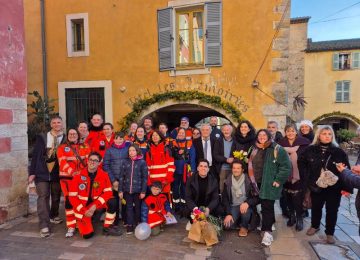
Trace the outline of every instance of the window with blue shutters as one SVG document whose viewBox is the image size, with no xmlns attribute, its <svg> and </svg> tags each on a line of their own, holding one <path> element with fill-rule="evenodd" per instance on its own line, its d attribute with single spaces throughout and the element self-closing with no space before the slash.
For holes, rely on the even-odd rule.
<svg viewBox="0 0 360 260">
<path fill-rule="evenodd" d="M 158 14 L 159 68 L 160 71 L 186 69 L 195 69 L 222 65 L 222 3 L 213 1 L 199 5 L 173 8 L 169 8 L 158 10 Z"/>
<path fill-rule="evenodd" d="M 350 81 L 337 81 L 336 84 L 336 102 L 341 103 L 349 103 L 350 101 Z"/>
</svg>

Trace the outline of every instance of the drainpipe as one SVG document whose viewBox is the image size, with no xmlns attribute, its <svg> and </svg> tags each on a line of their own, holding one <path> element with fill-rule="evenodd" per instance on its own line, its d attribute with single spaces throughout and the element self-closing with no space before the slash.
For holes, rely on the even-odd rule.
<svg viewBox="0 0 360 260">
<path fill-rule="evenodd" d="M 45 101 L 47 101 L 48 97 L 47 80 L 47 66 L 46 47 L 45 28 L 45 0 L 40 0 L 41 28 L 42 51 L 42 60 L 43 64 L 42 68 L 43 78 L 43 93 Z"/>
</svg>

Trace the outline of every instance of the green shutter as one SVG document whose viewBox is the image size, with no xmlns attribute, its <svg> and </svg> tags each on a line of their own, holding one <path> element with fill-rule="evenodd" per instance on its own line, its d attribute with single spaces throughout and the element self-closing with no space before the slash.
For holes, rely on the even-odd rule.
<svg viewBox="0 0 360 260">
<path fill-rule="evenodd" d="M 355 69 L 359 69 L 360 67 L 360 52 L 355 52 L 353 53 L 352 54 L 352 68 Z"/>
<path fill-rule="evenodd" d="M 164 9 L 158 10 L 157 16 L 158 20 L 158 44 L 159 66 L 159 70 L 162 71 L 170 70 L 175 68 L 174 64 L 174 47 L 173 26 L 173 8 L 168 8 Z"/>
<path fill-rule="evenodd" d="M 339 70 L 339 53 L 334 53 L 333 56 L 333 70 Z"/>
<path fill-rule="evenodd" d="M 206 38 L 205 43 L 205 66 L 222 66 L 222 2 L 206 2 L 205 6 L 206 28 L 205 33 Z"/>
</svg>

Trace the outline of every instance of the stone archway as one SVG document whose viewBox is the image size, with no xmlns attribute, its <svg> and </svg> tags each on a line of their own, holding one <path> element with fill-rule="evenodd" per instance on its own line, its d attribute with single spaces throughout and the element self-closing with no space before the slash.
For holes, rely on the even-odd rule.
<svg viewBox="0 0 360 260">
<path fill-rule="evenodd" d="M 222 100 L 217 96 L 206 95 L 206 94 L 196 91 L 172 91 L 163 93 L 155 94 L 146 99 L 139 100 L 133 104 L 133 110 L 118 122 L 122 130 L 126 130 L 131 122 L 142 120 L 141 119 L 145 116 L 172 106 L 191 106 L 187 113 L 202 109 L 210 113 L 211 111 L 215 115 L 219 115 L 227 119 L 236 127 L 238 123 L 242 118 L 241 113 L 234 105 Z"/>
<path fill-rule="evenodd" d="M 355 131 L 360 124 L 360 119 L 355 116 L 351 114 L 345 113 L 343 113 L 339 111 L 335 111 L 335 112 L 324 114 L 318 117 L 313 120 L 314 125 L 320 125 L 325 124 L 332 125 L 335 131 L 341 128 L 350 130 Z"/>
</svg>

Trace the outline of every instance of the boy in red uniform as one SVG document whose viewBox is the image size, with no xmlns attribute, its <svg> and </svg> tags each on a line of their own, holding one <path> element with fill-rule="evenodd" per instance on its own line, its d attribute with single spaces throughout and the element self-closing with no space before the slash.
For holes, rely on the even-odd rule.
<svg viewBox="0 0 360 260">
<path fill-rule="evenodd" d="M 160 232 L 160 226 L 166 223 L 165 215 L 172 217 L 171 209 L 170 204 L 165 194 L 161 193 L 162 189 L 162 183 L 157 181 L 152 183 L 150 190 L 151 190 L 151 194 L 145 198 L 142 204 L 141 211 L 141 221 L 148 223 L 152 230 L 152 234 L 155 235 Z"/>
<path fill-rule="evenodd" d="M 91 152 L 89 155 L 87 168 L 82 170 L 79 174 L 74 177 L 70 185 L 69 194 L 69 198 L 72 205 L 73 205 L 75 217 L 76 217 L 79 231 L 83 238 L 87 239 L 93 236 L 94 232 L 92 221 L 92 217 L 96 210 L 106 209 L 103 231 L 104 236 L 105 235 L 121 236 L 121 231 L 112 226 L 116 215 L 116 202 L 113 197 L 112 186 L 108 174 L 99 167 L 100 162 L 102 158 L 97 152 Z"/>
<path fill-rule="evenodd" d="M 106 123 L 103 125 L 103 129 L 102 133 L 104 133 L 97 138 L 98 139 L 93 140 L 91 147 L 92 151 L 98 152 L 101 156 L 103 159 L 107 149 L 111 147 L 114 141 L 114 137 L 113 126 L 111 123 Z"/>
</svg>

